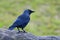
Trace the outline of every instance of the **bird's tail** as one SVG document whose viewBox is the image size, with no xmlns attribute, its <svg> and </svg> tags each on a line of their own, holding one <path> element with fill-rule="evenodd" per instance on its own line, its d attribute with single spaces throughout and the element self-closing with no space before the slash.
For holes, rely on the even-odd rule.
<svg viewBox="0 0 60 40">
<path fill-rule="evenodd" d="M 16 26 L 11 26 L 7 29 L 9 30 L 13 30 L 15 27 Z"/>
</svg>

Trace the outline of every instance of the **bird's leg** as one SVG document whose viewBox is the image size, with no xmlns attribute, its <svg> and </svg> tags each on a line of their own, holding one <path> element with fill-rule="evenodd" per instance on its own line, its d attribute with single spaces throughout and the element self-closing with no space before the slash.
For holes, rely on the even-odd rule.
<svg viewBox="0 0 60 40">
<path fill-rule="evenodd" d="M 23 32 L 26 33 L 26 32 L 22 27 Z"/>
<path fill-rule="evenodd" d="M 19 34 L 20 32 L 19 27 L 17 27 L 18 31 Z"/>
</svg>

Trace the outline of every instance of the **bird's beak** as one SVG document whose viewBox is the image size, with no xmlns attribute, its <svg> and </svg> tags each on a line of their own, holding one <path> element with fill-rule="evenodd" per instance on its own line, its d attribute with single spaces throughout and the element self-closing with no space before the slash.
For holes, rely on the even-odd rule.
<svg viewBox="0 0 60 40">
<path fill-rule="evenodd" d="M 32 11 L 33 14 L 35 11 Z"/>
</svg>

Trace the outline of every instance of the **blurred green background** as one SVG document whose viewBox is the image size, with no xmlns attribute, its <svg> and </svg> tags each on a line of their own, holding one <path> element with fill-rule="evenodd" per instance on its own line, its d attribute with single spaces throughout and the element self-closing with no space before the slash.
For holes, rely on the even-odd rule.
<svg viewBox="0 0 60 40">
<path fill-rule="evenodd" d="M 39 36 L 42 35 L 40 36 L 47 35 L 60 35 L 60 0 L 0 0 L 0 28 L 4 28 L 8 29 L 9 26 L 15 21 L 18 16 L 22 14 L 25 9 L 31 9 L 35 11 L 35 13 L 31 14 L 30 18 L 31 16 L 31 19 L 29 23 L 25 29 L 27 32 L 30 32 L 34 34 L 35 35 Z"/>
</svg>

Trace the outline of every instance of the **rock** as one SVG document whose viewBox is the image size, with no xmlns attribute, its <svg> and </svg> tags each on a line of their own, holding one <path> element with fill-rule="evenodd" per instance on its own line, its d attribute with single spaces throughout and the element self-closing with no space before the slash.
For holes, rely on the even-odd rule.
<svg viewBox="0 0 60 40">
<path fill-rule="evenodd" d="M 1 40 L 14 40 L 14 38 L 8 36 L 4 36 Z"/>
<path fill-rule="evenodd" d="M 18 32 L 14 30 L 10 31 L 12 30 L 0 29 L 0 40 L 60 40 L 60 36 L 36 36 L 30 33 L 22 33 L 24 32 L 16 33 Z"/>
<path fill-rule="evenodd" d="M 60 36 L 41 36 L 37 38 L 40 40 L 60 40 Z"/>
</svg>

